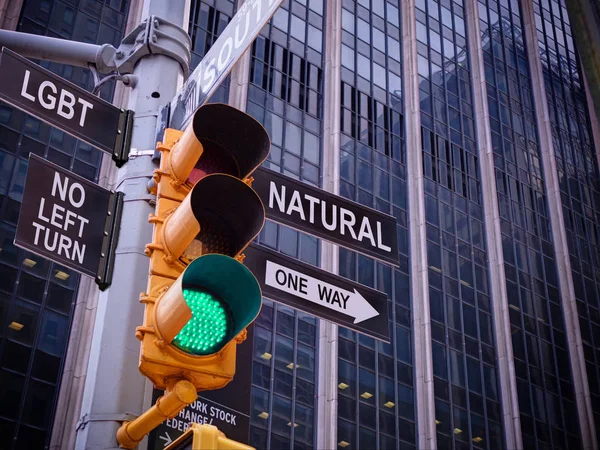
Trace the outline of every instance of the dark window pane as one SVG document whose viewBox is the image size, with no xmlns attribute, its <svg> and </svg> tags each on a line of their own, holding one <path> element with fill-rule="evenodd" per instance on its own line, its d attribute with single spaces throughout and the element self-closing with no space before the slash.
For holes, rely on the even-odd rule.
<svg viewBox="0 0 600 450">
<path fill-rule="evenodd" d="M 52 383 L 56 383 L 58 380 L 61 358 L 62 357 L 49 354 L 36 349 L 35 353 L 31 375 L 36 378 Z"/>
<path fill-rule="evenodd" d="M 23 395 L 24 387 L 25 377 L 4 370 L 0 370 L 0 385 L 3 387 L 0 390 L 0 415 L 6 418 L 17 420 L 19 415 L 21 399 Z"/>
<path fill-rule="evenodd" d="M 313 383 L 310 383 L 299 378 L 296 378 L 296 401 L 303 402 L 310 405 L 314 404 L 314 395 L 315 397 L 314 391 L 315 387 Z"/>
<path fill-rule="evenodd" d="M 16 423 L 2 418 L 0 418 L 0 441 L 4 443 L 4 445 L 9 446 L 11 445 L 11 443 L 15 436 L 14 436 L 16 428 Z"/>
<path fill-rule="evenodd" d="M 38 449 L 44 448 L 44 444 L 46 439 L 47 434 L 47 430 L 41 430 L 30 427 L 24 425 L 20 425 L 17 440 L 16 448 Z"/>
<path fill-rule="evenodd" d="M 68 333 L 68 320 L 66 316 L 50 311 L 44 311 L 40 332 L 37 341 L 37 345 L 38 349 L 57 356 L 61 356 L 64 350 Z"/>
<path fill-rule="evenodd" d="M 51 413 L 53 406 L 55 386 L 32 380 L 28 384 L 22 419 L 25 423 L 39 427 L 44 428 L 48 426 L 51 418 Z"/>
<path fill-rule="evenodd" d="M 42 304 L 42 301 L 46 283 L 46 280 L 24 273 L 22 273 L 19 280 L 19 284 L 18 295 L 23 298 L 34 302 L 38 304 Z"/>
<path fill-rule="evenodd" d="M 29 362 L 32 348 L 7 340 L 0 358 L 0 365 L 5 368 L 25 374 L 29 366 Z"/>
<path fill-rule="evenodd" d="M 49 307 L 65 314 L 69 313 L 75 299 L 74 292 L 61 286 L 57 285 L 54 283 L 50 283 L 49 286 L 48 299 L 47 297 L 46 305 Z"/>
</svg>

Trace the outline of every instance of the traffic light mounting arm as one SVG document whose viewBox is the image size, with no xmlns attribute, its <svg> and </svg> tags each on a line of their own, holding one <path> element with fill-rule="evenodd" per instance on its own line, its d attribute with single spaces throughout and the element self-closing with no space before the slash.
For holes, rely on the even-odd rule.
<svg viewBox="0 0 600 450">
<path fill-rule="evenodd" d="M 193 384 L 186 380 L 171 380 L 164 395 L 160 397 L 152 407 L 137 418 L 132 421 L 126 422 L 117 430 L 117 440 L 122 448 L 131 449 L 135 448 L 145 435 L 165 420 L 174 417 L 186 406 L 197 400 L 197 393 Z"/>
</svg>

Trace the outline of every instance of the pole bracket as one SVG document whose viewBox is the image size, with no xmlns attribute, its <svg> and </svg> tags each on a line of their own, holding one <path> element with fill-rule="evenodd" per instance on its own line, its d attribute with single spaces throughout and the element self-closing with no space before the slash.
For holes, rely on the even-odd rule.
<svg viewBox="0 0 600 450">
<path fill-rule="evenodd" d="M 106 217 L 101 250 L 101 255 L 95 280 L 101 291 L 103 291 L 111 285 L 118 240 L 124 200 L 124 192 L 112 192 Z"/>
<path fill-rule="evenodd" d="M 85 413 L 79 420 L 76 425 L 76 431 L 82 430 L 86 427 L 89 422 L 108 421 L 122 422 L 126 422 L 134 420 L 138 417 L 138 415 L 126 412 L 127 413 L 113 413 L 93 414 L 89 414 Z"/>
<path fill-rule="evenodd" d="M 132 30 L 128 35 L 124 37 L 114 56 L 118 73 L 124 75 L 133 73 L 135 67 L 141 58 L 150 55 L 164 55 L 174 59 L 181 65 L 186 79 L 189 73 L 189 66 L 191 58 L 191 40 L 186 31 L 178 25 L 156 16 L 149 16 Z"/>
</svg>

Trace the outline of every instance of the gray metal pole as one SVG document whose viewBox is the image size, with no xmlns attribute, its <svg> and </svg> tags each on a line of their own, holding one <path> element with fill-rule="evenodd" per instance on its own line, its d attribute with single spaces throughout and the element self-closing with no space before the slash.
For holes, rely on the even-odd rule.
<svg viewBox="0 0 600 450">
<path fill-rule="evenodd" d="M 148 202 L 151 198 L 147 191 L 147 184 L 155 167 L 150 158 L 154 147 L 155 128 L 159 107 L 171 100 L 183 79 L 182 68 L 177 60 L 161 55 L 144 57 L 133 71 L 140 81 L 131 93 L 128 108 L 135 111 L 131 159 L 118 173 L 117 189 L 125 193 L 125 201 L 115 262 L 113 282 L 109 289 L 100 294 L 93 335 L 75 449 L 102 449 L 117 448 L 116 432 L 125 413 L 140 415 L 143 411 L 145 378 L 138 371 L 140 344 L 135 337 L 135 328 L 143 323 L 144 308 L 139 302 L 139 294 L 146 289 L 149 261 L 144 252 L 145 244 L 151 242 L 152 227 L 148 222 L 148 215 L 154 211 Z M 187 25 L 189 13 L 189 0 L 144 0 L 142 19 L 150 15 L 156 15 L 183 27 Z"/>
<path fill-rule="evenodd" d="M 0 30 L 0 47 L 4 46 L 28 58 L 53 61 L 60 63 L 87 68 L 89 63 L 95 65 L 99 71 L 104 72 L 117 69 L 114 60 L 116 49 L 110 44 L 99 45 L 25 33 L 5 30 Z"/>
</svg>

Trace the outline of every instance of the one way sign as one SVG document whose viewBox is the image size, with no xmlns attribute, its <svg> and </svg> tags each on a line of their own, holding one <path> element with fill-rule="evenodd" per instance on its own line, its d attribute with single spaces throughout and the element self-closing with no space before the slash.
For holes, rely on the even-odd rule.
<svg viewBox="0 0 600 450">
<path fill-rule="evenodd" d="M 309 313 L 337 324 L 386 342 L 390 340 L 388 317 L 387 297 L 385 293 L 375 290 L 273 251 L 259 245 L 251 244 L 244 252 L 246 256 L 244 263 L 253 273 L 259 282 L 264 296 L 272 300 Z"/>
<path fill-rule="evenodd" d="M 267 259 L 266 266 L 265 284 L 271 287 L 291 294 L 345 315 L 352 319 L 354 324 L 359 323 L 379 315 L 378 311 L 372 307 L 369 303 L 357 289 L 349 290 L 336 286 L 304 273 L 299 272 L 271 261 Z"/>
</svg>

